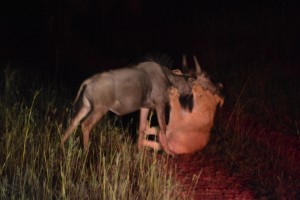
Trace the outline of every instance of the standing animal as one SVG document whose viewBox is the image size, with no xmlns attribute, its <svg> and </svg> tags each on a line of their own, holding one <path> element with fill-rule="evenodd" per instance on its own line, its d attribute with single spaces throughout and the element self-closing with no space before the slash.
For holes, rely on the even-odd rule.
<svg viewBox="0 0 300 200">
<path fill-rule="evenodd" d="M 191 83 L 186 76 L 173 74 L 171 70 L 161 66 L 157 63 L 152 61 L 146 61 L 138 64 L 132 67 L 113 70 L 97 74 L 89 78 L 82 83 L 75 99 L 75 114 L 70 123 L 61 140 L 62 147 L 66 141 L 81 121 L 81 127 L 83 134 L 83 140 L 84 148 L 88 149 L 89 136 L 92 128 L 109 110 L 118 115 L 122 115 L 130 113 L 140 109 L 139 137 L 138 142 L 139 149 L 141 149 L 144 136 L 144 132 L 147 126 L 147 117 L 150 109 L 155 109 L 157 116 L 160 129 L 159 140 L 163 148 L 167 153 L 172 154 L 166 142 L 166 135 L 165 108 L 169 100 L 167 92 L 170 86 L 176 87 L 181 95 L 186 95 L 191 93 Z"/>
</svg>

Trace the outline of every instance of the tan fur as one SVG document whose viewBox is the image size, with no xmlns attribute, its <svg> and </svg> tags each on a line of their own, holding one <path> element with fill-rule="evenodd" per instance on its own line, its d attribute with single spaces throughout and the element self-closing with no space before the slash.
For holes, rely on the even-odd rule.
<svg viewBox="0 0 300 200">
<path fill-rule="evenodd" d="M 178 91 L 174 88 L 171 89 L 169 93 L 170 103 L 171 109 L 169 122 L 166 133 L 168 146 L 169 146 L 170 150 L 176 154 L 181 154 L 192 153 L 203 149 L 207 144 L 209 140 L 211 128 L 213 127 L 214 119 L 215 112 L 218 105 L 222 106 L 224 101 L 223 98 L 216 94 L 213 94 L 209 91 L 203 89 L 201 85 L 195 84 L 192 89 L 193 95 L 194 106 L 193 107 L 192 112 L 182 109 L 179 102 L 179 95 Z M 159 150 L 160 146 L 155 142 L 148 141 L 144 141 L 144 145 Z"/>
</svg>

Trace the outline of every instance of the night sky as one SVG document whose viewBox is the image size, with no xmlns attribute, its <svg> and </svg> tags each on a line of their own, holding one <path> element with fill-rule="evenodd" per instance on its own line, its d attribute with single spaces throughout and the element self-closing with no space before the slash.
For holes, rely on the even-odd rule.
<svg viewBox="0 0 300 200">
<path fill-rule="evenodd" d="M 295 66 L 299 63 L 297 59 L 299 53 L 297 44 L 299 40 L 299 7 L 296 0 L 283 0 L 223 1 L 219 0 L 201 1 L 122 0 L 61 0 L 25 1 L 3 0 L 0 4 L 1 13 L 0 20 L 0 58 L 1 64 L 9 62 L 16 66 L 29 68 L 63 74 L 67 72 L 78 73 L 86 75 L 108 69 L 121 67 L 150 53 L 161 53 L 170 55 L 177 65 L 183 52 L 189 55 L 195 54 L 199 57 L 202 65 L 229 66 L 233 64 L 240 65 L 253 62 L 265 62 L 273 59 L 286 60 Z"/>
</svg>

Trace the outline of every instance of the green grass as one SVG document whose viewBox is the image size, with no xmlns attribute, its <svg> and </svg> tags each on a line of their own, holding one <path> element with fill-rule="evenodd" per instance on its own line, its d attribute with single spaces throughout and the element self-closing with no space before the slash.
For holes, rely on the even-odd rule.
<svg viewBox="0 0 300 200">
<path fill-rule="evenodd" d="M 4 75 L 6 83 L 0 102 L 0 117 L 1 121 L 0 128 L 0 199 L 150 199 L 180 199 L 180 188 L 171 176 L 172 172 L 167 170 L 165 165 L 155 158 L 155 154 L 138 153 L 136 146 L 132 141 L 127 129 L 119 128 L 115 125 L 118 119 L 106 117 L 98 126 L 93 129 L 89 152 L 84 152 L 81 143 L 82 134 L 79 128 L 67 142 L 63 150 L 59 145 L 63 131 L 62 126 L 64 118 L 71 119 L 67 101 L 72 102 L 56 90 L 50 88 L 33 85 L 25 91 L 27 95 L 23 96 L 24 90 L 20 90 L 22 80 L 19 72 L 6 69 Z"/>
</svg>

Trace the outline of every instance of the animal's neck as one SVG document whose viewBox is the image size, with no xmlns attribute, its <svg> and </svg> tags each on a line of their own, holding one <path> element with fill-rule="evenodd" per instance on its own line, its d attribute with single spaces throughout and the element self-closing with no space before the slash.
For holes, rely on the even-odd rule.
<svg viewBox="0 0 300 200">
<path fill-rule="evenodd" d="M 163 67 L 162 68 L 166 75 L 171 85 L 178 89 L 180 94 L 182 95 L 186 95 L 191 93 L 191 88 L 188 84 L 185 76 L 183 75 L 177 75 L 173 73 L 172 72 L 170 69 Z"/>
</svg>

